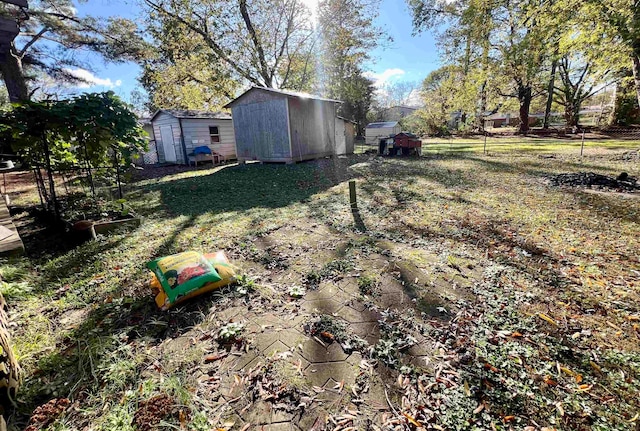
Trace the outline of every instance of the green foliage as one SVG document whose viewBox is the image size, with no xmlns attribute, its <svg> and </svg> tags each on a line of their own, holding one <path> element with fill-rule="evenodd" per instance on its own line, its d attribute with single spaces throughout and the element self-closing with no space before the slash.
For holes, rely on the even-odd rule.
<svg viewBox="0 0 640 431">
<path fill-rule="evenodd" d="M 306 293 L 306 288 L 305 290 L 303 286 L 294 285 L 289 287 L 288 292 L 289 295 L 294 298 L 302 298 Z"/>
<path fill-rule="evenodd" d="M 104 166 L 125 165 L 131 162 L 131 157 L 147 147 L 146 133 L 138 123 L 135 114 L 112 92 L 79 95 L 67 100 L 35 102 L 31 101 L 15 104 L 11 110 L 4 112 L 0 120 L 0 132 L 5 140 L 9 141 L 14 149 L 31 168 L 46 168 L 48 182 L 38 175 L 38 187 L 50 207 L 55 207 L 56 216 L 59 216 L 59 203 L 56 196 L 53 175 L 54 170 L 67 168 L 79 164 L 93 166 Z"/>
<path fill-rule="evenodd" d="M 347 0 L 324 0 L 319 3 L 318 8 L 319 31 L 322 44 L 320 62 L 322 73 L 320 86 L 323 93 L 330 97 L 344 101 L 339 110 L 340 115 L 357 122 L 359 134 L 363 132 L 367 122 L 366 118 L 372 99 L 373 90 L 372 81 L 364 76 L 362 63 L 370 59 L 370 52 L 380 44 L 383 38 L 383 31 L 375 25 L 379 1 Z"/>
<path fill-rule="evenodd" d="M 290 72 L 297 67 L 299 58 L 310 58 L 314 50 L 311 37 L 313 29 L 306 6 L 299 0 L 292 1 L 278 0 L 274 1 L 260 0 L 229 2 L 218 0 L 184 1 L 180 2 L 145 0 L 145 19 L 142 26 L 147 34 L 151 35 L 157 48 L 151 53 L 143 83 L 151 94 L 152 102 L 156 97 L 165 102 L 176 102 L 176 106 L 183 106 L 192 104 L 185 98 L 193 96 L 202 103 L 206 98 L 205 91 L 213 92 L 210 105 L 215 106 L 221 98 L 232 96 L 241 82 L 268 87 L 291 88 L 291 78 L 300 79 L 300 74 Z M 183 87 L 172 91 L 171 84 Z M 169 72 L 168 78 L 162 75 L 163 70 Z"/>
<path fill-rule="evenodd" d="M 9 44 L 9 54 L 2 69 L 2 77 L 11 101 L 15 102 L 48 97 L 54 92 L 59 92 L 57 84 L 77 84 L 86 82 L 78 71 L 86 67 L 85 61 L 75 54 L 80 48 L 102 54 L 104 58 L 113 61 L 136 58 L 144 51 L 146 43 L 131 21 L 119 17 L 97 18 L 85 15 L 78 15 L 75 3 L 71 0 L 57 0 L 54 5 L 50 0 L 30 0 L 28 16 L 19 8 L 3 3 L 0 7 L 0 15 L 18 23 L 20 30 L 19 36 Z"/>
<path fill-rule="evenodd" d="M 231 78 L 231 70 L 226 63 L 213 60 L 206 42 L 202 36 L 177 20 L 164 14 L 151 11 L 145 26 L 147 33 L 155 40 L 154 47 L 142 61 L 142 74 L 139 80 L 149 95 L 148 109 L 152 111 L 163 108 L 182 109 L 199 109 L 216 110 L 221 108 L 234 94 L 239 87 L 239 82 Z"/>
<path fill-rule="evenodd" d="M 69 99 L 59 101 L 25 102 L 15 105 L 0 118 L 0 127 L 5 139 L 10 140 L 14 150 L 33 166 L 43 166 L 47 164 L 47 150 L 52 155 L 49 159 L 52 169 L 64 168 L 78 162 L 88 162 L 95 166 L 113 163 L 114 151 L 123 156 L 118 160 L 122 164 L 127 164 L 129 155 L 146 148 L 146 134 L 138 123 L 137 119 L 127 106 L 112 92 L 83 94 Z"/>
<path fill-rule="evenodd" d="M 436 117 L 432 111 L 440 109 L 448 114 L 459 111 L 464 122 L 482 127 L 482 116 L 513 108 L 508 101 L 512 99 L 517 102 L 520 114 L 520 131 L 528 130 L 528 114 L 537 100 L 551 91 L 555 96 L 555 102 L 565 109 L 565 117 L 569 125 L 577 124 L 581 104 L 606 84 L 618 78 L 622 70 L 635 68 L 635 75 L 640 76 L 640 14 L 637 3 L 632 0 L 602 1 L 558 0 L 549 2 L 468 0 L 453 2 L 441 0 L 407 0 L 413 15 L 414 30 L 441 29 L 439 41 L 445 66 L 456 70 L 457 77 L 445 100 L 434 99 L 432 94 L 424 95 L 427 112 L 422 113 L 422 123 L 430 126 L 421 128 L 436 133 L 443 133 L 437 129 L 445 124 L 443 115 Z M 556 72 L 551 73 L 551 64 L 563 59 Z M 640 96 L 636 83 L 636 106 Z M 629 58 L 638 60 L 630 64 Z"/>
<path fill-rule="evenodd" d="M 636 93 L 632 77 L 628 76 L 624 76 L 617 84 L 615 105 L 613 111 L 613 118 L 611 119 L 611 123 L 623 126 L 640 123 L 640 107 L 638 106 Z"/>
<path fill-rule="evenodd" d="M 378 282 L 376 277 L 372 275 L 366 274 L 362 274 L 358 279 L 358 285 L 360 292 L 364 295 L 370 295 L 375 294 Z"/>
<path fill-rule="evenodd" d="M 240 336 L 244 329 L 244 327 L 241 323 L 233 322 L 225 325 L 220 329 L 218 337 L 220 341 L 225 342 L 233 341 L 238 340 Z"/>
</svg>

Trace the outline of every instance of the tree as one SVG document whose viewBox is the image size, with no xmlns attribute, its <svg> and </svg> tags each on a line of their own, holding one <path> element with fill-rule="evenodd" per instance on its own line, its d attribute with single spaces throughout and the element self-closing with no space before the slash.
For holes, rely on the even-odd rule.
<svg viewBox="0 0 640 431">
<path fill-rule="evenodd" d="M 541 8 L 543 18 L 547 27 L 556 29 L 559 36 L 560 57 L 579 53 L 590 62 L 590 70 L 597 74 L 608 70 L 611 75 L 622 75 L 625 68 L 633 72 L 635 85 L 636 101 L 640 105 L 640 0 L 547 0 Z"/>
<path fill-rule="evenodd" d="M 604 33 L 616 38 L 621 42 L 620 47 L 622 47 L 624 55 L 629 59 L 630 67 L 633 73 L 634 83 L 637 101 L 640 107 L 640 0 L 587 0 L 577 3 L 573 0 L 566 7 L 580 7 L 585 16 L 593 17 L 595 23 L 605 27 Z"/>
<path fill-rule="evenodd" d="M 558 71 L 561 85 L 555 87 L 554 92 L 555 97 L 554 101 L 565 108 L 565 119 L 568 127 L 577 127 L 579 124 L 579 115 L 581 108 L 583 102 L 595 94 L 600 90 L 599 85 L 605 81 L 605 77 L 601 75 L 597 75 L 593 73 L 592 64 L 587 61 L 582 60 L 572 61 L 569 55 L 565 55 L 558 63 Z"/>
<path fill-rule="evenodd" d="M 61 215 L 59 203 L 55 189 L 54 170 L 80 164 L 89 168 L 109 164 L 125 165 L 130 162 L 128 156 L 146 148 L 147 143 L 144 132 L 138 123 L 136 117 L 122 101 L 112 92 L 92 94 L 84 94 L 68 100 L 56 101 L 28 101 L 17 104 L 0 118 L 0 131 L 5 139 L 11 141 L 13 148 L 34 171 L 38 187 L 47 209 L 52 211 L 59 220 Z M 45 168 L 46 180 L 42 175 L 41 168 Z"/>
<path fill-rule="evenodd" d="M 142 59 L 141 64 L 143 71 L 139 79 L 149 96 L 148 110 L 152 112 L 161 108 L 194 109 L 217 110 L 233 97 L 240 83 L 234 79 L 228 66 L 212 57 L 210 49 L 202 37 L 177 20 L 152 11 L 145 31 L 153 40 L 153 46 Z"/>
<path fill-rule="evenodd" d="M 411 81 L 399 81 L 397 82 L 388 82 L 379 89 L 378 96 L 378 105 L 383 108 L 389 108 L 395 106 L 402 106 L 414 104 L 419 101 L 418 95 L 420 88 L 419 82 Z"/>
<path fill-rule="evenodd" d="M 322 65 L 319 86 L 320 92 L 329 97 L 345 101 L 338 110 L 341 115 L 357 122 L 359 133 L 362 133 L 366 124 L 366 114 L 370 106 L 373 90 L 371 81 L 365 77 L 361 64 L 370 59 L 370 52 L 383 41 L 383 32 L 374 24 L 379 5 L 379 0 L 322 0 L 318 6 L 318 22 L 321 53 L 318 63 Z"/>
<path fill-rule="evenodd" d="M 39 81 L 44 75 L 58 82 L 78 83 L 83 81 L 71 69 L 80 67 L 89 68 L 75 55 L 79 48 L 86 48 L 102 54 L 109 60 L 117 60 L 135 57 L 144 44 L 142 37 L 136 32 L 136 28 L 130 21 L 114 18 L 103 22 L 94 18 L 77 16 L 71 0 L 30 0 L 28 16 L 18 8 L 4 3 L 0 3 L 0 14 L 17 22 L 21 32 L 11 44 L 8 52 L 0 62 L 0 73 L 4 82 L 11 102 L 25 101 L 30 99 L 39 86 Z"/>
<path fill-rule="evenodd" d="M 456 66 L 444 66 L 431 72 L 423 81 L 421 95 L 423 107 L 414 114 L 411 123 L 412 129 L 419 133 L 439 136 L 449 133 L 449 124 L 455 109 L 455 91 L 460 79 L 461 73 Z"/>
<path fill-rule="evenodd" d="M 498 95 L 498 90 L 505 92 L 505 77 L 499 74 L 498 47 L 502 39 L 497 35 L 499 19 L 498 12 L 503 2 L 488 0 L 464 0 L 455 2 L 444 0 L 407 0 L 413 15 L 414 31 L 419 32 L 424 30 L 446 28 L 439 35 L 438 41 L 444 64 L 457 67 L 458 79 L 457 86 L 452 89 L 452 109 L 459 111 L 461 122 L 466 125 L 474 125 L 478 130 L 483 130 L 484 116 L 491 112 L 496 112 L 504 103 L 504 96 Z"/>
<path fill-rule="evenodd" d="M 462 72 L 460 90 L 456 91 L 467 99 L 462 113 L 473 112 L 472 100 L 476 100 L 478 123 L 487 111 L 489 91 L 495 91 L 501 98 L 513 98 L 518 101 L 521 133 L 529 130 L 529 112 L 533 98 L 544 92 L 543 81 L 548 56 L 545 32 L 536 15 L 540 2 L 529 0 L 463 0 L 454 2 L 443 0 L 408 0 L 414 16 L 414 29 L 432 28 L 444 23 L 449 23 L 449 28 L 440 40 L 448 57 L 447 63 L 460 66 Z"/>
<path fill-rule="evenodd" d="M 187 0 L 179 2 L 168 0 L 143 0 L 150 10 L 148 28 L 153 28 L 155 16 L 160 20 L 160 32 L 168 32 L 167 21 L 180 26 L 180 32 L 187 32 L 191 38 L 197 36 L 201 45 L 201 55 L 214 65 L 228 71 L 237 82 L 245 81 L 254 85 L 275 88 L 290 88 L 291 68 L 300 57 L 311 53 L 311 42 L 313 35 L 313 28 L 309 18 L 309 11 L 300 0 L 236 0 L 232 1 L 214 0 Z M 171 64 L 176 64 L 176 60 L 169 58 Z"/>
</svg>

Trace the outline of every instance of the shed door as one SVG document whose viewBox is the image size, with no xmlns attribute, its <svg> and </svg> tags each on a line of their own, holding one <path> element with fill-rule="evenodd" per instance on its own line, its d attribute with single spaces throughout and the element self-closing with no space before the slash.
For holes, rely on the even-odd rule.
<svg viewBox="0 0 640 431">
<path fill-rule="evenodd" d="M 346 140 L 345 121 L 339 118 L 335 118 L 335 144 L 336 142 L 335 154 L 342 155 L 347 153 L 346 144 Z"/>
<path fill-rule="evenodd" d="M 161 126 L 160 129 L 161 138 L 166 162 L 177 162 L 172 126 L 167 125 L 165 126 Z"/>
</svg>

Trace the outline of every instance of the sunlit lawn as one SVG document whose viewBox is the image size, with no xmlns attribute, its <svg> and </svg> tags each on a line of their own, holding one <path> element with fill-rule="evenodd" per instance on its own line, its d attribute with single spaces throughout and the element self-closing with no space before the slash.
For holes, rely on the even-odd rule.
<svg viewBox="0 0 640 431">
<path fill-rule="evenodd" d="M 286 273 L 290 283 L 300 283 L 306 271 L 321 266 L 327 250 L 316 250 L 317 242 L 306 230 L 319 226 L 331 233 L 324 239 L 336 244 L 353 238 L 389 244 L 389 256 L 397 261 L 408 260 L 431 271 L 417 259 L 425 251 L 442 257 L 445 267 L 455 267 L 458 261 L 479 268 L 504 268 L 495 284 L 488 287 L 480 280 L 469 308 L 486 307 L 467 342 L 478 361 L 458 371 L 478 387 L 471 388 L 495 407 L 486 424 L 508 414 L 521 415 L 523 427 L 531 417 L 545 425 L 566 423 L 567 429 L 595 420 L 602 429 L 634 429 L 632 418 L 639 408 L 636 390 L 640 384 L 640 348 L 637 321 L 640 317 L 640 264 L 638 257 L 640 230 L 640 199 L 613 193 L 593 193 L 580 189 L 554 189 L 544 182 L 547 175 L 572 171 L 594 171 L 613 176 L 622 171 L 640 177 L 639 162 L 613 159 L 611 154 L 640 146 L 636 141 L 587 142 L 586 158 L 579 158 L 580 142 L 537 139 L 524 143 L 515 139 L 488 140 L 489 155 L 484 156 L 482 139 L 423 140 L 423 159 L 385 158 L 361 155 L 344 160 L 301 163 L 297 165 L 248 165 L 199 170 L 128 184 L 128 201 L 144 219 L 137 231 L 117 233 L 55 256 L 2 262 L 2 289 L 12 307 L 15 349 L 26 375 L 19 399 L 17 421 L 23 427 L 33 408 L 55 396 L 82 400 L 81 409 L 64 413 L 54 429 L 75 429 L 80 422 L 102 430 L 129 429 L 138 402 L 160 392 L 172 394 L 191 409 L 195 429 L 215 429 L 223 424 L 212 421 L 212 401 L 199 391 L 190 370 L 201 361 L 202 352 L 194 350 L 178 361 L 162 355 L 158 344 L 189 329 L 206 330 L 232 299 L 212 298 L 164 314 L 155 310 L 147 285 L 149 277 L 143 263 L 155 257 L 191 249 L 205 253 L 224 248 L 248 274 L 267 280 L 281 271 L 264 265 L 268 257 L 251 248 L 259 239 L 283 228 L 301 240 L 293 249 L 273 249 L 281 256 L 288 256 L 293 269 Z M 463 388 L 459 380 L 450 411 L 460 411 L 463 419 L 443 415 L 436 423 L 448 430 L 473 416 Z M 360 212 L 368 232 L 356 232 L 349 207 L 347 179 L 357 181 Z M 503 370 L 495 390 L 482 385 L 483 361 Z M 493 347 L 494 336 L 500 331 L 525 333 L 530 345 L 511 338 Z M 580 390 L 574 375 L 579 374 L 594 389 Z M 547 377 L 561 386 L 543 387 L 535 380 Z M 558 326 L 551 326 L 537 315 L 551 316 Z M 494 310 L 490 307 L 503 296 L 510 299 Z M 556 158 L 539 158 L 537 153 L 558 153 Z M 356 271 L 367 271 L 367 261 L 364 257 Z M 527 353 L 527 366 L 516 362 Z M 562 412 L 554 406 L 564 402 Z"/>
</svg>

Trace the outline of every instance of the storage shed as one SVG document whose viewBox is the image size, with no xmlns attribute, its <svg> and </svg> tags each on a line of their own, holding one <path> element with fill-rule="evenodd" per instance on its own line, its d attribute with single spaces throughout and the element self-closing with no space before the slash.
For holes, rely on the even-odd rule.
<svg viewBox="0 0 640 431">
<path fill-rule="evenodd" d="M 354 154 L 355 127 L 356 123 L 343 117 L 337 116 L 336 119 L 336 155 Z"/>
<path fill-rule="evenodd" d="M 394 121 L 392 122 L 377 122 L 368 124 L 365 129 L 365 137 L 367 145 L 377 146 L 380 138 L 392 136 L 397 134 L 401 132 L 401 127 L 398 121 Z"/>
<path fill-rule="evenodd" d="M 339 101 L 306 94 L 261 87 L 253 87 L 225 106 L 232 110 L 238 161 L 257 160 L 267 162 L 293 162 L 307 160 L 338 154 L 336 135 L 341 133 L 341 126 L 336 117 L 336 106 Z M 345 142 L 345 152 L 349 151 Z"/>
<path fill-rule="evenodd" d="M 167 163 L 188 164 L 190 159 L 193 159 L 193 148 L 207 145 L 214 152 L 222 155 L 225 160 L 236 159 L 235 141 L 232 118 L 228 113 L 190 110 L 159 110 L 151 117 L 151 122 L 158 155 L 158 162 Z"/>
</svg>

